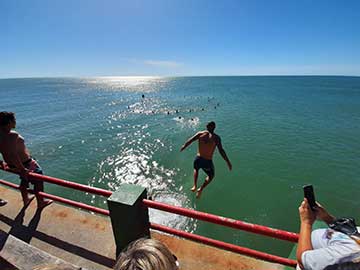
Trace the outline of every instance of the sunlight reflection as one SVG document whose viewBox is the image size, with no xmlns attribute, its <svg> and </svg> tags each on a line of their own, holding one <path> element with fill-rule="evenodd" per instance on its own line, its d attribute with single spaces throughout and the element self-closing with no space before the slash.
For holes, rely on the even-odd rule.
<svg viewBox="0 0 360 270">
<path fill-rule="evenodd" d="M 135 92 L 142 92 L 147 93 L 157 91 L 159 87 L 170 80 L 169 78 L 160 77 L 152 76 L 114 76 L 112 77 L 97 77 L 86 79 L 86 83 L 94 85 L 99 88 L 110 90 L 119 90 Z"/>
</svg>

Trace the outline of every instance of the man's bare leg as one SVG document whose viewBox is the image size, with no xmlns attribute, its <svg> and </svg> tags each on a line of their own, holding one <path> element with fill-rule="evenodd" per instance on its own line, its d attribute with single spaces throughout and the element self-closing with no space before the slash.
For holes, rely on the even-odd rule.
<svg viewBox="0 0 360 270">
<path fill-rule="evenodd" d="M 44 190 L 43 182 L 39 181 L 36 181 L 34 184 L 35 195 L 37 199 L 38 208 L 43 208 L 51 204 L 53 201 L 49 199 L 45 199 L 44 197 L 39 194 L 39 192 L 43 192 Z"/>
<path fill-rule="evenodd" d="M 201 196 L 201 194 L 204 188 L 211 182 L 214 177 L 215 176 L 210 176 L 212 177 L 207 176 L 202 186 L 198 189 L 196 194 L 196 198 L 200 198 Z"/>
<path fill-rule="evenodd" d="M 198 173 L 198 170 L 194 169 L 194 185 L 191 189 L 192 192 L 195 192 L 197 188 Z"/>
<path fill-rule="evenodd" d="M 30 195 L 29 197 L 29 194 L 27 190 L 27 188 L 21 187 L 20 189 L 22 197 L 22 198 L 24 205 L 25 206 L 29 205 L 29 203 L 33 200 L 35 196 L 34 195 Z"/>
</svg>

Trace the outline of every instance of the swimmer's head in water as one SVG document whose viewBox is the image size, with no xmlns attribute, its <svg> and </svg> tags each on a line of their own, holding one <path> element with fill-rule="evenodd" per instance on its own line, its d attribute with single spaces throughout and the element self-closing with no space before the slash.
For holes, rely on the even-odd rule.
<svg viewBox="0 0 360 270">
<path fill-rule="evenodd" d="M 215 122 L 213 121 L 209 122 L 206 126 L 206 127 L 209 132 L 213 132 L 215 130 L 216 126 Z"/>
</svg>

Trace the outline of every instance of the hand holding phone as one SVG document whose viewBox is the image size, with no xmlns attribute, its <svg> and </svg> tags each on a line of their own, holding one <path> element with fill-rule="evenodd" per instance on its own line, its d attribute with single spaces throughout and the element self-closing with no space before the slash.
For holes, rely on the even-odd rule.
<svg viewBox="0 0 360 270">
<path fill-rule="evenodd" d="M 317 206 L 316 203 L 313 187 L 312 185 L 305 185 L 304 187 L 303 185 L 304 195 L 304 196 L 307 200 L 309 204 L 312 211 L 315 211 Z"/>
</svg>

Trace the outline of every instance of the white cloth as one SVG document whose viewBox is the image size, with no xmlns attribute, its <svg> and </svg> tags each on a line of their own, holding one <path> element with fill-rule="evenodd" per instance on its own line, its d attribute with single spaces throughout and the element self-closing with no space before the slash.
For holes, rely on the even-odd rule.
<svg viewBox="0 0 360 270">
<path fill-rule="evenodd" d="M 347 262 L 352 261 L 360 257 L 360 245 L 355 242 L 355 241 L 345 234 L 329 229 L 318 229 L 313 231 L 311 237 L 313 249 L 303 252 L 302 257 L 302 263 L 305 270 L 323 270 L 326 266 L 335 264 L 336 263 Z"/>
</svg>

